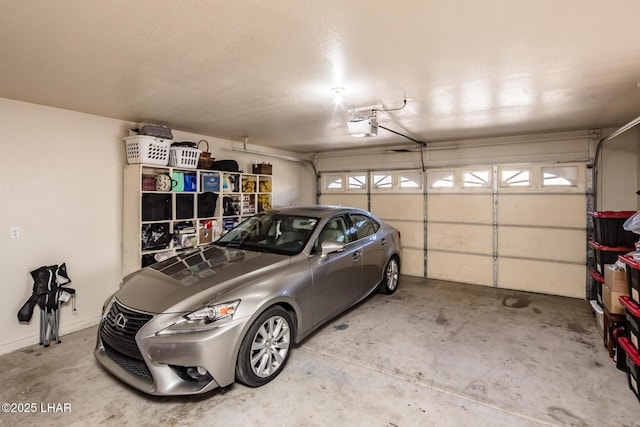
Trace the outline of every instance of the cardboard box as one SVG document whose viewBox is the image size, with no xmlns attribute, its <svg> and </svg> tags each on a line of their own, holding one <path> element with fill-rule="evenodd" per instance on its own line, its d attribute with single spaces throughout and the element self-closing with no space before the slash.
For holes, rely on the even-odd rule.
<svg viewBox="0 0 640 427">
<path fill-rule="evenodd" d="M 603 303 L 609 312 L 613 314 L 625 314 L 625 307 L 619 303 L 618 297 L 622 295 L 628 295 L 628 288 L 626 275 L 626 271 L 619 269 L 615 264 L 607 264 L 605 267 L 605 281 L 602 286 L 602 295 Z"/>
<path fill-rule="evenodd" d="M 210 243 L 213 241 L 213 230 L 210 228 L 200 228 L 199 233 L 199 244 L 203 244 Z"/>
<path fill-rule="evenodd" d="M 616 314 L 625 314 L 625 308 L 619 302 L 618 297 L 622 295 L 628 295 L 628 292 L 613 292 L 605 282 L 602 288 L 602 296 L 603 302 L 609 313 Z"/>
<path fill-rule="evenodd" d="M 604 276 L 605 282 L 612 292 L 624 293 L 625 295 L 628 294 L 628 285 L 626 271 L 627 270 L 621 269 L 614 264 L 606 264 L 605 267 L 605 272 Z"/>
</svg>

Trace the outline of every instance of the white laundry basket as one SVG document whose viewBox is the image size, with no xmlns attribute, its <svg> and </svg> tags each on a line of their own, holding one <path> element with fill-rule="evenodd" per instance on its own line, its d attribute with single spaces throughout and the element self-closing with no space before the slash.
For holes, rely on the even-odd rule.
<svg viewBox="0 0 640 427">
<path fill-rule="evenodd" d="M 199 157 L 202 150 L 195 148 L 176 146 L 170 148 L 169 161 L 169 165 L 176 167 L 193 169 L 197 168 Z"/>
<path fill-rule="evenodd" d="M 169 161 L 169 153 L 171 146 L 171 140 L 167 140 L 145 135 L 136 135 L 124 138 L 126 145 L 127 160 L 129 164 L 137 164 L 137 163 L 153 165 L 161 165 L 166 166 Z"/>
</svg>

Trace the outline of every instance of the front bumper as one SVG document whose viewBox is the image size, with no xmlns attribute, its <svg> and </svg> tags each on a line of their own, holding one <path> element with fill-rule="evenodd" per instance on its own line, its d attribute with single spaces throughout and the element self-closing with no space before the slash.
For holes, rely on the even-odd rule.
<svg viewBox="0 0 640 427">
<path fill-rule="evenodd" d="M 153 395 L 187 395 L 204 393 L 219 387 L 224 387 L 234 382 L 236 359 L 245 322 L 241 319 L 232 321 L 209 330 L 171 335 L 155 335 L 161 329 L 160 324 L 165 323 L 154 318 L 138 331 L 135 338 L 142 360 L 124 354 L 109 346 L 101 337 L 102 324 L 98 331 L 97 343 L 94 355 L 104 368 L 122 381 L 143 392 Z M 190 377 L 187 373 L 188 368 L 204 368 L 207 374 L 197 379 Z"/>
</svg>

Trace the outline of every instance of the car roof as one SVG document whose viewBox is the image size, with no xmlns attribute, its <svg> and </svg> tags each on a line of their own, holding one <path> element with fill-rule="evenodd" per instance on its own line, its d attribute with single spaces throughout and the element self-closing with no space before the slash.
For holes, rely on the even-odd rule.
<svg viewBox="0 0 640 427">
<path fill-rule="evenodd" d="M 310 205 L 308 206 L 294 206 L 278 208 L 272 210 L 271 213 L 278 213 L 291 215 L 310 216 L 308 217 L 325 218 L 330 217 L 335 215 L 350 212 L 358 212 L 370 215 L 367 211 L 357 208 L 340 206 L 320 205 Z"/>
</svg>

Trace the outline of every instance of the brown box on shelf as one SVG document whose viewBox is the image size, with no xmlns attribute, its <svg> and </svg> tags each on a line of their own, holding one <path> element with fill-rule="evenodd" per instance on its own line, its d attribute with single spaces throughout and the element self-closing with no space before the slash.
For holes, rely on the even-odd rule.
<svg viewBox="0 0 640 427">
<path fill-rule="evenodd" d="M 617 314 L 624 314 L 625 312 L 624 306 L 620 304 L 618 297 L 622 295 L 628 295 L 628 290 L 626 272 L 617 268 L 614 264 L 609 264 L 605 266 L 605 281 L 602 287 L 602 297 L 604 305 L 610 313 Z"/>
<path fill-rule="evenodd" d="M 252 173 L 254 174 L 258 174 L 271 175 L 272 173 L 272 165 L 270 164 L 253 164 L 252 167 Z"/>
<path fill-rule="evenodd" d="M 214 232 L 213 232 L 212 228 L 201 228 L 199 231 L 199 243 L 202 244 L 211 243 L 213 240 L 213 236 Z"/>
</svg>

